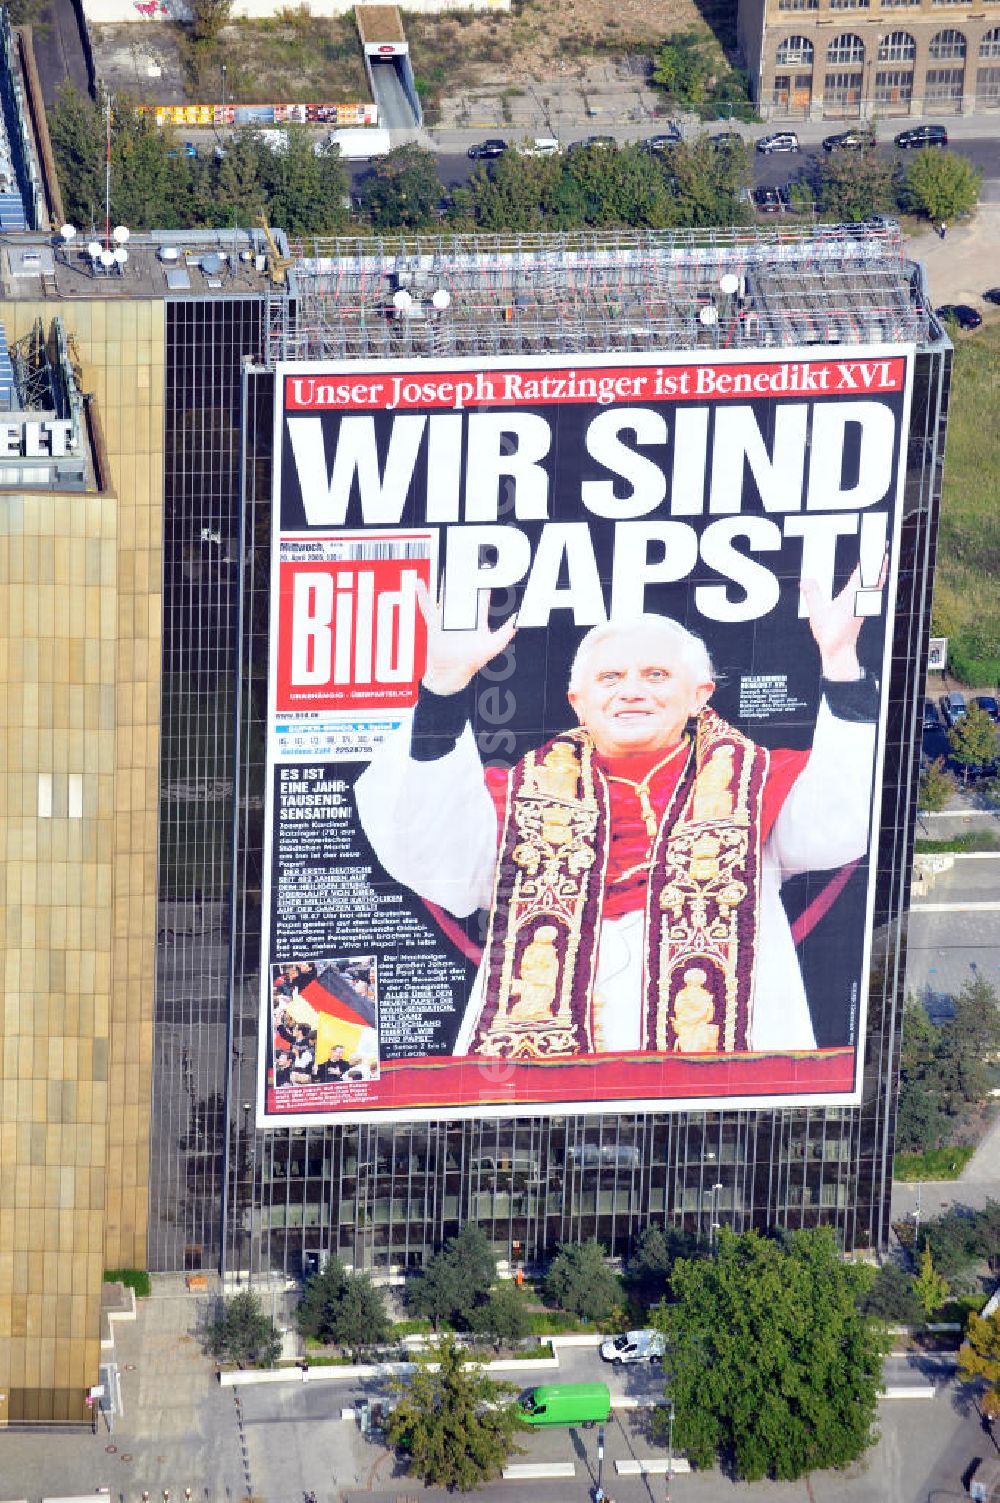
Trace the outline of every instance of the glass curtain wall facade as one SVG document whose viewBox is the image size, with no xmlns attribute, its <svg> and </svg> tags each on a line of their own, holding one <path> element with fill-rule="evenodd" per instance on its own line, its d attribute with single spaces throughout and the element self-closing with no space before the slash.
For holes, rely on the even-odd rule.
<svg viewBox="0 0 1000 1503">
<path fill-rule="evenodd" d="M 219 1054 L 206 1055 L 199 1078 L 200 1100 L 211 1100 L 211 1182 L 198 1183 L 195 1151 L 183 1149 L 200 1192 L 188 1210 L 191 1245 L 209 1246 L 212 1199 L 225 1178 L 224 1265 L 255 1277 L 279 1269 L 296 1276 L 330 1253 L 375 1269 L 418 1265 L 467 1219 L 483 1226 L 503 1256 L 539 1261 L 561 1241 L 597 1236 L 619 1256 L 648 1221 L 669 1222 L 711 1237 L 714 1227 L 834 1225 L 849 1248 L 884 1244 L 888 1236 L 893 1130 L 905 963 L 905 921 L 917 786 L 914 733 L 919 730 L 950 373 L 950 351 L 944 342 L 918 355 L 911 420 L 876 903 L 876 931 L 862 1108 L 510 1119 L 506 1121 L 252 1130 L 260 964 L 264 690 L 266 686 L 273 379 L 266 369 L 247 370 L 243 411 L 243 584 L 238 645 L 229 656 L 239 678 L 239 733 L 234 846 L 231 1077 L 223 1122 Z M 198 1000 L 196 984 L 187 1005 L 193 1029 L 175 1045 L 193 1055 L 196 1007 L 212 1011 L 208 1029 L 222 1030 L 217 1004 Z M 211 589 L 198 593 L 200 642 L 223 624 Z M 221 884 L 226 855 L 220 820 L 215 871 Z M 174 1172 L 177 1207 L 182 1207 L 185 1169 Z M 198 951 L 203 966 L 222 951 L 210 944 Z M 229 573 L 224 603 L 231 610 L 235 578 Z M 224 1126 L 228 1134 L 224 1162 L 217 1151 Z M 224 983 L 213 981 L 212 999 L 223 999 Z M 170 1267 L 184 1238 L 174 1236 Z M 186 629 L 195 629 L 193 596 Z"/>
<path fill-rule="evenodd" d="M 219 1263 L 227 1123 L 232 799 L 239 569 L 241 359 L 260 350 L 263 305 L 261 298 L 169 300 L 165 335 L 163 655 L 156 996 L 148 1265 L 154 1269 L 208 1268 Z"/>
</svg>

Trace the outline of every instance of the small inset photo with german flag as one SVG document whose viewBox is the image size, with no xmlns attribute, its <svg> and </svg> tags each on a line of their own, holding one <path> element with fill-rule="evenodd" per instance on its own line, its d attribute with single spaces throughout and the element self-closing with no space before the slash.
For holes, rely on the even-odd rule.
<svg viewBox="0 0 1000 1503">
<path fill-rule="evenodd" d="M 275 1087 L 335 1085 L 379 1079 L 376 959 L 371 955 L 289 961 L 272 967 L 272 1026 Z"/>
</svg>

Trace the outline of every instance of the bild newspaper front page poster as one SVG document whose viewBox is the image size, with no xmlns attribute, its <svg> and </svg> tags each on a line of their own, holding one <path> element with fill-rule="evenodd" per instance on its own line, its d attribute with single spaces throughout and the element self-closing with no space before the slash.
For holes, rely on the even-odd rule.
<svg viewBox="0 0 1000 1503">
<path fill-rule="evenodd" d="M 276 392 L 259 1121 L 291 1123 L 858 1101 L 871 937 L 875 854 L 912 351 L 894 346 L 773 352 L 391 361 L 277 367 Z"/>
</svg>

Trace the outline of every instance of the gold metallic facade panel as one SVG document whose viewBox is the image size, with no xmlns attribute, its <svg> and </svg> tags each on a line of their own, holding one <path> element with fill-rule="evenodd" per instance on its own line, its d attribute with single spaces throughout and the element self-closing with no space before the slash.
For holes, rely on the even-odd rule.
<svg viewBox="0 0 1000 1503">
<path fill-rule="evenodd" d="M 0 1422 L 86 1418 L 86 1390 L 98 1380 L 101 1284 L 104 1267 L 145 1265 L 149 1110 L 154 946 L 159 719 L 164 309 L 161 303 L 103 307 L 82 303 L 59 307 L 97 405 L 110 463 L 112 487 L 99 494 L 5 493 L 0 499 L 0 665 L 7 688 L 0 715 L 3 761 L 0 770 L 0 938 L 5 992 L 0 1130 L 0 1377 Z M 0 308 L 0 320 L 13 341 L 52 308 L 19 303 Z"/>
</svg>

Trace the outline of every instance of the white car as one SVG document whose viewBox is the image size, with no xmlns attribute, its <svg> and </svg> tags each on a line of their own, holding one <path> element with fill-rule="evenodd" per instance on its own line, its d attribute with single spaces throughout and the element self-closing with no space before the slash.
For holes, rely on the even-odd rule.
<svg viewBox="0 0 1000 1503">
<path fill-rule="evenodd" d="M 539 137 L 519 148 L 520 154 L 528 156 L 549 156 L 561 154 L 562 148 L 557 138 L 551 137 Z"/>
<path fill-rule="evenodd" d="M 627 1364 L 661 1360 L 665 1353 L 665 1337 L 653 1328 L 627 1332 L 608 1339 L 601 1344 L 600 1351 L 601 1358 L 614 1364 Z"/>
</svg>

